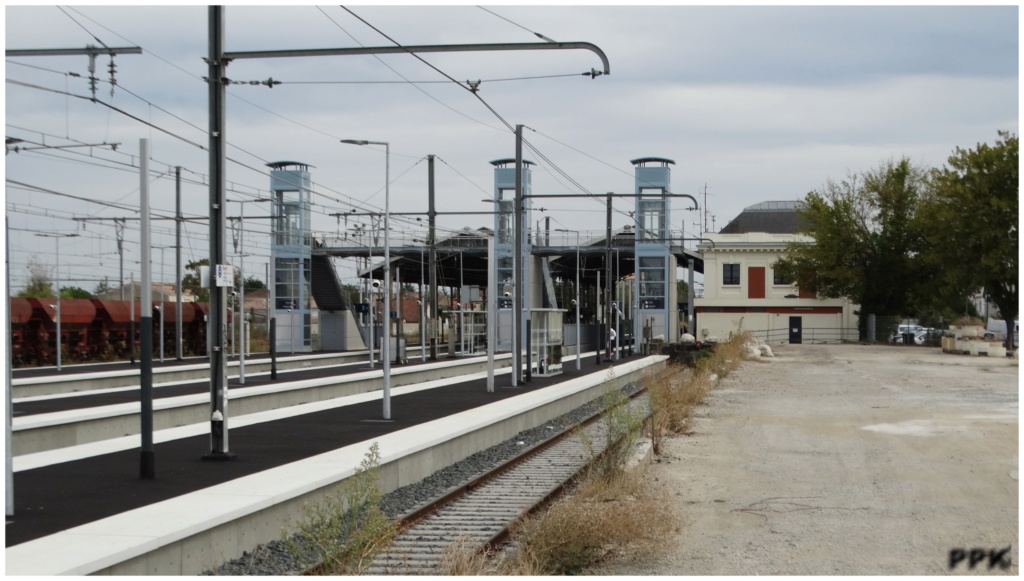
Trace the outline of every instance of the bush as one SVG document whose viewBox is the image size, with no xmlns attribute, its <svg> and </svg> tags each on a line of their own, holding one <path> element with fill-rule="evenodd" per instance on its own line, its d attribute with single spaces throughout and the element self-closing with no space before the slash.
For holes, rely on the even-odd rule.
<svg viewBox="0 0 1024 581">
<path fill-rule="evenodd" d="M 312 573 L 326 575 L 357 574 L 371 564 L 374 556 L 390 542 L 397 532 L 397 524 L 390 521 L 379 508 L 381 497 L 377 472 L 380 461 L 379 446 L 375 441 L 354 475 L 337 486 L 337 495 L 327 495 L 323 503 L 307 504 L 303 507 L 307 519 L 300 524 L 298 533 L 286 540 L 288 550 L 296 562 L 310 564 L 319 561 Z"/>
</svg>

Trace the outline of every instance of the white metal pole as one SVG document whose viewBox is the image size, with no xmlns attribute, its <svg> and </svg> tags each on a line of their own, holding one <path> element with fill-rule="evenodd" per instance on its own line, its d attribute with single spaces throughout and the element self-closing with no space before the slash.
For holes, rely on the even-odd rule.
<svg viewBox="0 0 1024 581">
<path fill-rule="evenodd" d="M 422 361 L 426 362 L 425 333 L 425 329 L 424 325 L 425 319 L 425 309 L 426 301 L 423 293 L 424 283 L 424 250 L 421 245 L 421 260 L 420 267 L 421 273 L 419 289 L 420 317 L 419 324 L 421 348 L 421 357 Z"/>
<path fill-rule="evenodd" d="M 129 298 L 130 310 L 130 322 L 135 323 L 135 309 L 134 272 L 130 273 L 131 280 L 130 284 L 131 294 Z M 129 335 L 129 342 L 128 344 L 130 353 L 134 353 L 134 325 L 132 325 Z M 209 352 L 209 341 L 207 347 L 207 352 Z"/>
<path fill-rule="evenodd" d="M 161 298 L 159 310 L 160 312 L 160 362 L 164 363 L 164 325 L 166 301 L 165 291 L 161 290 Z M 164 267 L 165 261 L 165 248 L 161 246 L 161 288 L 164 289 L 165 275 Z"/>
<path fill-rule="evenodd" d="M 358 145 L 383 145 L 385 149 L 386 160 L 385 173 L 385 205 L 384 228 L 384 260 L 385 298 L 384 302 L 386 331 L 381 351 L 383 366 L 382 396 L 383 404 L 383 419 L 391 420 L 390 405 L 390 375 L 391 371 L 390 362 L 390 309 L 391 291 L 389 230 L 390 204 L 390 146 L 388 142 L 378 142 L 362 140 L 340 140 L 344 143 Z"/>
<path fill-rule="evenodd" d="M 245 384 L 245 353 L 246 345 L 244 297 L 244 286 L 245 282 L 244 273 L 244 213 L 245 201 L 240 204 L 241 209 L 239 227 L 240 247 L 239 264 L 240 286 L 239 293 L 240 297 L 239 308 L 241 326 L 240 331 L 242 343 L 239 358 L 239 384 Z"/>
<path fill-rule="evenodd" d="M 396 329 L 396 347 L 395 359 L 397 363 L 399 361 L 401 340 L 404 335 L 404 326 L 402 323 L 402 290 L 400 274 L 400 267 L 396 267 L 396 285 L 397 287 L 395 303 L 396 301 L 396 321 L 395 325 Z"/>
<path fill-rule="evenodd" d="M 466 354 L 465 343 L 465 309 L 463 293 L 464 284 L 463 279 L 463 253 L 460 249 L 459 253 L 460 271 L 459 301 L 460 303 L 460 348 L 462 356 Z"/>
<path fill-rule="evenodd" d="M 487 393 L 493 393 L 495 389 L 495 381 L 494 377 L 495 369 L 494 356 L 496 336 L 496 301 L 497 285 L 496 276 L 488 274 L 487 302 Z M 488 264 L 495 264 L 495 239 L 492 235 L 488 240 Z M 489 269 L 489 273 L 493 273 L 494 269 Z"/>
<path fill-rule="evenodd" d="M 375 336 L 374 338 L 376 321 L 374 316 L 375 306 L 375 302 L 374 293 L 369 285 L 371 273 L 372 253 L 370 245 L 373 236 L 367 238 L 368 253 L 366 266 L 368 274 L 366 280 L 367 289 L 366 290 L 367 295 L 369 327 L 369 366 L 372 370 L 374 366 Z M 372 215 L 371 217 L 371 225 L 372 223 Z"/>
<path fill-rule="evenodd" d="M 14 503 L 15 505 L 13 471 L 12 434 L 13 411 L 12 392 L 12 342 L 8 339 L 6 352 L 8 364 L 5 375 L 6 412 L 5 417 L 5 479 L 6 517 L 13 517 L 15 512 Z M 9 232 L 9 217 L 5 217 L 5 280 L 6 288 L 10 289 L 10 255 Z M 6 319 L 7 323 L 6 328 L 7 337 L 11 337 L 10 300 L 5 301 Z"/>
<path fill-rule="evenodd" d="M 382 388 L 383 394 L 383 419 L 391 420 L 390 399 L 390 310 L 391 289 L 390 266 L 390 247 L 389 243 L 390 233 L 389 227 L 390 207 L 389 184 L 390 162 L 389 143 L 384 143 L 386 150 L 385 212 L 384 233 L 384 246 L 385 258 L 384 273 L 386 281 L 386 300 L 385 300 L 387 328 L 386 338 L 382 355 L 383 361 L 383 383 Z"/>
<path fill-rule="evenodd" d="M 61 324 L 61 306 L 60 287 L 59 264 L 59 238 L 55 238 L 56 256 L 55 268 L 56 288 L 56 366 L 58 373 L 61 369 L 61 345 L 62 341 Z"/>
<path fill-rule="evenodd" d="M 577 349 L 576 367 L 579 372 L 581 368 L 582 351 L 581 338 L 580 304 L 581 300 L 580 293 L 580 252 L 579 231 L 576 232 L 577 240 L 576 273 L 575 296 L 576 294 L 576 343 Z"/>
</svg>

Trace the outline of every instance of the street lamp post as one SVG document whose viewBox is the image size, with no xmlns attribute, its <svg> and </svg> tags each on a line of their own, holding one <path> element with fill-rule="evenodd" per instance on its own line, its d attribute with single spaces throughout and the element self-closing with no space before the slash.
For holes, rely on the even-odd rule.
<svg viewBox="0 0 1024 581">
<path fill-rule="evenodd" d="M 579 230 L 559 229 L 556 231 L 567 232 L 574 232 L 576 235 L 576 273 L 575 290 L 576 330 L 576 344 L 577 350 L 576 367 L 579 372 L 581 368 L 582 351 L 580 326 L 581 328 L 580 313 L 579 279 L 580 267 L 580 253 Z"/>
<path fill-rule="evenodd" d="M 66 234 L 55 234 L 37 233 L 36 236 L 54 238 L 56 251 L 55 262 L 55 271 L 56 303 L 55 307 L 56 313 L 56 368 L 58 372 L 61 371 L 61 307 L 60 288 L 59 265 L 59 239 L 69 237 L 77 237 L 78 233 Z"/>
<path fill-rule="evenodd" d="M 386 157 L 385 188 L 384 244 L 385 311 L 385 327 L 386 331 L 382 346 L 381 354 L 383 370 L 383 382 L 382 386 L 383 398 L 383 419 L 391 420 L 390 399 L 390 334 L 390 308 L 391 294 L 389 228 L 390 207 L 389 202 L 389 167 L 390 163 L 389 142 L 383 142 L 345 139 L 340 141 L 343 143 L 357 145 L 384 145 Z"/>
</svg>

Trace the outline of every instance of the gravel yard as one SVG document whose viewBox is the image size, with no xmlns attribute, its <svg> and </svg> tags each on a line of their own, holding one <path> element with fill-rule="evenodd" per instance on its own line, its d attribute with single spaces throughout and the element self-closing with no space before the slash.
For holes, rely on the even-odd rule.
<svg viewBox="0 0 1024 581">
<path fill-rule="evenodd" d="M 943 354 L 937 348 L 848 345 L 773 345 L 776 358 L 747 362 L 719 383 L 696 412 L 692 434 L 666 441 L 663 456 L 646 473 L 655 486 L 666 488 L 683 522 L 668 554 L 654 559 L 612 561 L 586 571 L 593 575 L 861 575 L 1018 574 L 1018 360 Z M 989 556 L 1012 546 L 1004 558 L 1011 566 L 989 568 Z M 951 552 L 960 549 L 967 558 L 950 568 Z M 970 570 L 970 554 L 986 556 Z"/>
</svg>

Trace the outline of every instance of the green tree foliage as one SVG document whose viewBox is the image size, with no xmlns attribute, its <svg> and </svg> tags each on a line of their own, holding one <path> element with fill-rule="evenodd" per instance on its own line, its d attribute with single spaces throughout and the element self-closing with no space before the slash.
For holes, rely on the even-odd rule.
<svg viewBox="0 0 1024 581">
<path fill-rule="evenodd" d="M 789 243 L 786 256 L 772 266 L 797 283 L 799 288 L 813 290 L 818 297 L 832 298 L 845 297 L 861 306 L 861 314 L 900 315 L 912 313 L 920 289 L 918 256 L 923 245 L 917 213 L 926 182 L 926 172 L 905 159 L 889 161 L 872 170 L 836 183 L 829 180 L 822 191 L 811 191 L 799 213 L 805 222 L 801 232 L 814 238 L 814 243 Z"/>
<path fill-rule="evenodd" d="M 87 291 L 79 287 L 65 286 L 67 287 L 61 287 L 60 292 L 61 299 L 88 299 L 93 298 L 93 295 Z"/>
<path fill-rule="evenodd" d="M 17 293 L 17 297 L 28 298 L 54 298 L 55 294 L 52 286 L 52 282 L 44 267 L 33 257 L 28 266 L 30 273 L 28 285 L 21 291 Z"/>
<path fill-rule="evenodd" d="M 264 282 L 258 278 L 252 277 L 246 277 L 244 285 L 244 291 L 247 293 L 251 291 L 258 290 L 266 289 L 267 288 Z"/>
<path fill-rule="evenodd" d="M 995 145 L 979 144 L 972 150 L 957 148 L 948 159 L 948 166 L 933 171 L 929 193 L 922 205 L 921 217 L 924 237 L 929 243 L 921 258 L 929 269 L 931 283 L 939 297 L 952 301 L 983 288 L 1011 329 L 1019 309 L 1018 266 L 1019 239 L 1018 231 L 1019 177 L 1018 136 L 1001 131 Z M 1012 331 L 1007 336 L 1007 347 L 1012 348 Z"/>
<path fill-rule="evenodd" d="M 93 296 L 98 296 L 103 294 L 112 290 L 106 280 L 99 282 L 96 286 L 93 292 Z"/>
<path fill-rule="evenodd" d="M 358 303 L 360 295 L 360 287 L 354 284 L 346 283 L 341 285 L 341 292 L 343 295 L 347 295 L 352 304 Z"/>
<path fill-rule="evenodd" d="M 191 292 L 198 302 L 209 302 L 210 298 L 209 289 L 202 286 L 200 275 L 200 266 L 209 266 L 209 259 L 205 258 L 198 261 L 192 261 L 186 264 L 186 268 L 189 272 L 182 278 L 181 285 L 183 290 L 187 290 Z"/>
</svg>

